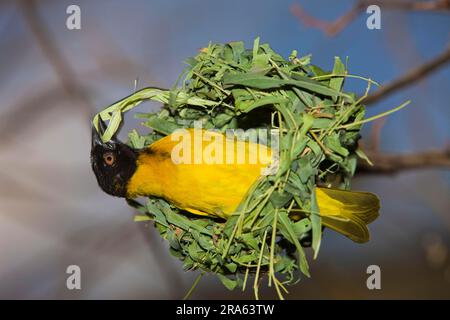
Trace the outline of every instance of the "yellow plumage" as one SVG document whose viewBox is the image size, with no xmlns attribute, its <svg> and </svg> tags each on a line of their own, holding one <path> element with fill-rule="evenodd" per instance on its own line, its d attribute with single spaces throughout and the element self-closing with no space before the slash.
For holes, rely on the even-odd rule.
<svg viewBox="0 0 450 320">
<path fill-rule="evenodd" d="M 138 156 L 136 171 L 130 180 L 127 187 L 127 196 L 131 198 L 139 196 L 155 196 L 164 198 L 180 208 L 194 214 L 227 218 L 232 215 L 252 185 L 261 177 L 262 171 L 271 164 L 270 148 L 257 144 L 226 139 L 224 135 L 208 131 L 190 129 L 185 132 L 183 138 L 190 140 L 190 157 L 185 153 L 189 148 L 182 149 L 185 152 L 178 152 L 181 139 L 168 136 L 152 144 Z M 358 243 L 368 241 L 369 237 L 366 225 L 378 217 L 379 203 L 377 196 L 369 193 L 344 191 L 317 187 L 316 195 L 323 224 L 347 236 Z M 195 153 L 196 134 L 203 135 L 200 155 Z M 174 154 L 191 161 L 191 163 L 176 163 L 173 158 Z"/>
</svg>

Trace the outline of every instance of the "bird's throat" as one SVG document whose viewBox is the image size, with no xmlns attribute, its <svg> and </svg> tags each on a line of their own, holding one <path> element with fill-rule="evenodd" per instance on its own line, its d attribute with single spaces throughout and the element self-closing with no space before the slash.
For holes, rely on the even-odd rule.
<svg viewBox="0 0 450 320">
<path fill-rule="evenodd" d="M 170 184 L 172 170 L 165 168 L 172 165 L 166 162 L 171 161 L 170 157 L 167 159 L 158 154 L 153 153 L 150 148 L 149 149 L 141 151 L 136 161 L 136 170 L 131 178 L 129 179 L 127 187 L 127 198 L 135 198 L 141 196 L 156 196 L 158 197 L 163 196 L 163 192 L 165 189 L 165 185 Z"/>
</svg>

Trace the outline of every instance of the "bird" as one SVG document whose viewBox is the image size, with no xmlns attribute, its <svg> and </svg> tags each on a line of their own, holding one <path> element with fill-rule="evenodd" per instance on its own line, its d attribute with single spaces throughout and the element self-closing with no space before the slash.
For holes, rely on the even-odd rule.
<svg viewBox="0 0 450 320">
<path fill-rule="evenodd" d="M 225 161 L 226 154 L 220 154 L 215 160 L 210 158 L 221 151 L 231 151 L 224 146 L 229 138 L 218 132 L 201 129 L 182 129 L 182 134 L 172 133 L 141 149 L 135 149 L 120 141 L 116 134 L 108 141 L 104 142 L 99 131 L 105 132 L 106 124 L 100 118 L 97 129 L 92 125 L 91 166 L 101 189 L 109 195 L 129 199 L 134 199 L 141 196 L 162 198 L 182 210 L 192 214 L 225 220 L 232 216 L 249 191 L 264 175 L 264 170 L 274 164 L 271 147 L 246 141 L 241 144 L 232 144 L 235 153 Z M 358 243 L 368 242 L 370 237 L 367 225 L 379 217 L 380 201 L 374 193 L 342 190 L 324 187 L 316 187 L 315 192 L 323 227 L 327 227 Z M 180 140 L 194 141 L 197 133 L 206 140 L 217 142 L 219 147 L 208 154 L 205 146 L 201 146 L 200 161 L 196 161 L 194 149 L 195 142 L 180 152 Z M 264 151 L 256 161 L 248 161 L 256 150 Z M 238 158 L 236 145 L 240 146 L 245 156 L 243 160 Z M 180 161 L 188 159 L 189 153 L 191 161 Z"/>
</svg>

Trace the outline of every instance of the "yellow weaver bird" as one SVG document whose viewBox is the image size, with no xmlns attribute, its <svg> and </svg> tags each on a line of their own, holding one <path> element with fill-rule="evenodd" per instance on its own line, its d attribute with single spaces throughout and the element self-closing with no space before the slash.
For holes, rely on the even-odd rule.
<svg viewBox="0 0 450 320">
<path fill-rule="evenodd" d="M 194 158 L 187 162 L 174 161 L 173 154 L 181 154 L 178 149 L 181 143 L 172 135 L 167 136 L 140 150 L 135 150 L 113 137 L 110 141 L 103 143 L 96 129 L 92 129 L 91 164 L 100 187 L 108 194 L 129 199 L 141 196 L 151 196 L 163 198 L 179 208 L 194 214 L 227 219 L 233 214 L 251 187 L 261 176 L 262 170 L 271 164 L 271 149 L 262 145 L 249 142 L 241 144 L 245 161 L 238 160 L 236 143 L 233 146 L 235 153 L 231 159 L 226 159 L 226 138 L 223 134 L 197 129 L 184 130 L 184 138 L 195 140 L 195 133 L 199 131 L 207 141 L 216 140 L 218 147 L 214 152 L 224 151 L 217 161 L 213 161 L 203 152 L 200 160 L 197 164 Z M 380 206 L 378 196 L 367 192 L 359 192 L 317 187 L 316 196 L 323 225 L 332 229 L 348 237 L 355 242 L 363 243 L 369 240 L 369 233 L 366 225 L 377 218 Z M 195 157 L 194 143 L 190 143 L 191 150 Z M 252 157 L 258 149 L 259 157 Z M 100 119 L 99 128 L 105 126 Z M 203 145 L 201 151 L 208 147 Z M 259 161 L 248 161 L 255 158 Z"/>
</svg>

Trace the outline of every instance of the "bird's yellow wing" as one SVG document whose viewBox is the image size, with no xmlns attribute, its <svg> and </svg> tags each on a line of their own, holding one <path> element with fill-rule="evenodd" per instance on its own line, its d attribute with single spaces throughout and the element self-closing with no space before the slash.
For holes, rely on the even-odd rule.
<svg viewBox="0 0 450 320">
<path fill-rule="evenodd" d="M 137 169 L 129 184 L 129 192 L 130 196 L 145 195 L 151 195 L 163 197 L 173 203 L 180 208 L 196 214 L 216 216 L 226 218 L 233 213 L 252 185 L 261 176 L 262 170 L 270 164 L 270 149 L 263 145 L 228 139 L 222 134 L 209 131 L 192 129 L 184 131 L 184 136 L 175 137 L 171 135 L 157 141 L 139 156 Z M 196 145 L 195 134 L 203 134 L 202 144 L 200 148 Z M 234 151 L 230 158 L 230 151 L 232 147 Z M 186 144 L 186 140 L 190 140 L 190 144 Z"/>
</svg>

